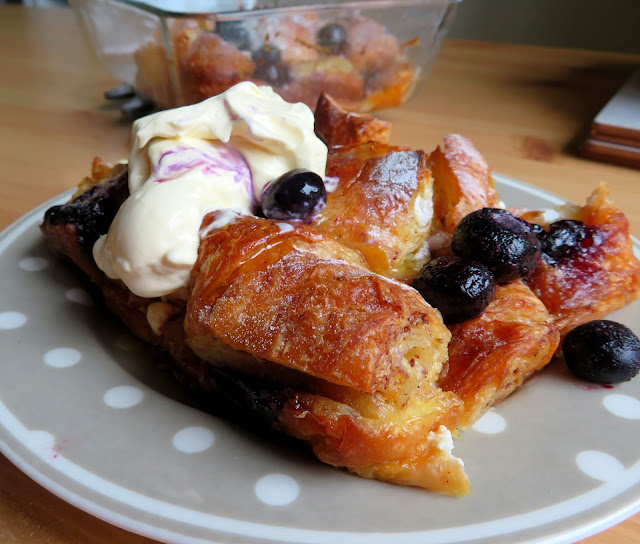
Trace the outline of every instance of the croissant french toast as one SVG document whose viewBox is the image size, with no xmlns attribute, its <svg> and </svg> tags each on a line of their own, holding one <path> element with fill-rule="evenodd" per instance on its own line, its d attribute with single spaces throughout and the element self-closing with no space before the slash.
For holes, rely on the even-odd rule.
<svg viewBox="0 0 640 544">
<path fill-rule="evenodd" d="M 387 389 L 396 380 L 406 381 L 411 374 L 417 381 L 434 381 L 443 363 L 449 335 L 436 313 L 412 290 L 367 271 L 360 255 L 331 238 L 304 225 L 296 225 L 284 230 L 272 222 L 262 218 L 240 217 L 223 228 L 214 230 L 201 240 L 198 260 L 194 266 L 185 322 L 185 328 L 189 345 L 202 359 L 234 366 L 233 354 L 249 353 L 253 356 L 295 370 L 294 377 L 300 372 L 368 393 Z M 239 364 L 246 373 L 263 373 L 266 363 L 252 364 L 250 360 Z M 203 224 L 205 229 L 216 217 L 205 217 Z M 224 347 L 231 348 L 232 352 L 223 354 Z"/>
<path fill-rule="evenodd" d="M 277 420 L 289 434 L 310 441 L 317 456 L 326 462 L 361 473 L 370 473 L 386 480 L 408 482 L 428 488 L 440 488 L 441 471 L 448 473 L 446 490 L 461 495 L 468 487 L 461 464 L 437 447 L 437 441 L 423 439 L 442 425 L 451 427 L 461 402 L 454 395 L 442 392 L 432 385 L 443 367 L 449 335 L 438 314 L 414 290 L 365 270 L 360 255 L 325 235 L 301 224 L 287 231 L 265 219 L 242 217 L 203 238 L 194 271 L 185 320 L 186 343 L 203 359 L 254 377 L 277 381 L 297 391 L 284 406 Z M 215 214 L 204 219 L 204 228 L 215 219 Z"/>
<path fill-rule="evenodd" d="M 223 92 L 238 82 L 250 80 L 262 85 L 270 85 L 289 102 L 304 102 L 313 108 L 322 90 L 329 90 L 342 102 L 362 111 L 399 106 L 415 84 L 418 73 L 406 53 L 416 41 L 400 44 L 393 34 L 371 18 L 353 15 L 336 19 L 329 13 L 329 20 L 317 13 L 303 15 L 276 17 L 250 17 L 245 21 L 208 21 L 204 19 L 178 18 L 166 26 L 166 35 L 158 32 L 134 52 L 136 67 L 135 85 L 141 92 L 163 108 L 195 103 Z M 341 38 L 334 44 L 337 31 Z"/>
<path fill-rule="evenodd" d="M 469 484 L 461 462 L 451 455 L 451 433 L 463 404 L 456 396 L 433 385 L 444 363 L 450 334 L 435 311 L 412 288 L 369 271 L 363 255 L 312 226 L 278 222 L 244 215 L 224 220 L 228 212 L 208 215 L 202 224 L 199 254 L 187 289 L 162 297 L 143 297 L 132 293 L 122 281 L 109 278 L 87 257 L 88 249 L 107 230 L 116 210 L 100 208 L 100 204 L 127 187 L 120 165 L 108 173 L 100 163 L 94 163 L 95 180 L 83 182 L 82 213 L 71 212 L 81 206 L 76 200 L 65 206 L 50 209 L 42 228 L 50 247 L 75 261 L 100 287 L 110 308 L 139 336 L 168 353 L 174 374 L 201 393 L 211 392 L 224 401 L 230 397 L 216 384 L 232 382 L 237 394 L 231 402 L 242 411 L 259 411 L 265 425 L 309 442 L 320 459 L 370 477 L 460 495 L 469 492 Z M 75 223 L 95 224 L 97 231 L 81 242 L 76 235 L 83 229 Z M 96 210 L 105 216 L 105 222 L 89 220 Z"/>
<path fill-rule="evenodd" d="M 468 493 L 469 484 L 461 463 L 443 446 L 462 406 L 455 394 L 443 392 L 433 385 L 445 359 L 449 334 L 438 314 L 411 288 L 367 271 L 362 256 L 316 230 L 299 224 L 289 231 L 265 219 L 241 217 L 221 229 L 212 230 L 202 243 L 187 306 L 179 299 L 148 299 L 132 295 L 121 282 L 112 281 L 86 259 L 86 245 L 68 214 L 78 202 L 48 210 L 42 230 L 50 247 L 74 261 L 102 289 L 108 305 L 138 336 L 169 352 L 177 378 L 202 392 L 203 388 L 227 399 L 215 382 L 249 383 L 248 389 L 261 392 L 263 421 L 270 427 L 310 442 L 317 456 L 324 461 L 371 477 L 461 495 Z M 120 166 L 82 195 L 88 212 L 123 188 Z M 233 398 L 234 405 L 255 403 L 255 397 Z M 215 213 L 205 219 L 205 226 L 216 220 Z M 103 173 L 99 162 L 94 169 Z M 275 245 L 276 251 L 264 250 Z"/>
<path fill-rule="evenodd" d="M 438 380 L 438 385 L 445 390 L 454 392 L 465 404 L 457 424 L 458 429 L 467 429 L 491 407 L 507 397 L 529 377 L 549 362 L 559 343 L 559 334 L 553 318 L 544 305 L 521 280 L 498 286 L 493 300 L 481 315 L 473 319 L 448 326 L 453 336 L 448 348 L 448 359 Z M 429 250 L 432 256 L 451 254 L 451 238 L 456 227 L 467 214 L 485 207 L 498 206 L 498 195 L 485 160 L 469 139 L 455 135 L 444 135 L 444 149 L 437 148 L 430 154 L 428 162 L 434 179 L 434 216 L 428 239 Z"/>
<path fill-rule="evenodd" d="M 561 324 L 553 307 L 537 296 L 536 277 L 499 286 L 488 308 L 475 319 L 445 327 L 440 314 L 409 285 L 433 255 L 451 253 L 451 234 L 464 215 L 480 208 L 499 205 L 487 163 L 468 140 L 454 135 L 445 137 L 445 147 L 430 154 L 388 145 L 389 124 L 347 111 L 325 95 L 316 109 L 315 132 L 327 145 L 327 185 L 338 184 L 327 196 L 326 206 L 306 222 L 270 219 L 229 206 L 206 212 L 198 223 L 194 262 L 189 265 L 188 282 L 173 291 L 150 295 L 135 292 L 112 268 L 96 265 L 96 249 L 111 231 L 130 194 L 129 169 L 125 163 L 110 167 L 97 160 L 69 204 L 48 209 L 41 229 L 49 247 L 78 266 L 101 291 L 109 308 L 138 336 L 153 345 L 164 363 L 204 407 L 307 442 L 320 460 L 370 478 L 457 495 L 469 493 L 470 486 L 461 461 L 451 454 L 451 436 L 473 424 L 487 409 L 513 392 L 525 379 L 548 363 L 558 346 Z M 176 172 L 187 167 L 219 172 L 221 165 L 233 165 L 232 181 L 245 188 L 244 171 L 226 147 L 210 148 L 190 134 L 189 146 L 161 148 L 160 160 L 172 160 L 167 167 L 146 168 L 148 172 Z M 637 285 L 637 264 L 625 252 L 617 265 L 623 281 Z M 184 267 L 185 252 L 170 250 L 161 265 Z M 636 294 L 609 303 L 593 299 L 590 304 L 623 304 Z M 628 231 L 620 230 L 619 246 L 628 243 Z M 255 143 L 242 141 L 249 153 L 256 154 Z M 163 139 L 173 130 L 169 121 L 163 125 Z M 190 151 L 186 162 L 179 158 L 185 147 Z M 219 112 L 227 112 L 234 106 L 226 101 Z M 155 186 L 177 181 L 162 177 Z M 297 142 L 308 140 L 293 129 Z M 591 297 L 615 297 L 590 291 Z M 587 318 L 583 312 L 574 322 Z"/>
</svg>

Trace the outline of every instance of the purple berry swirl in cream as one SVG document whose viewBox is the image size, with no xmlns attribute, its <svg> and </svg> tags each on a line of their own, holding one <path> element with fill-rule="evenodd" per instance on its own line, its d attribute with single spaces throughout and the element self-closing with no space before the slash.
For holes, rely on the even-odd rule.
<svg viewBox="0 0 640 544">
<path fill-rule="evenodd" d="M 313 114 L 305 104 L 289 104 L 268 87 L 259 87 L 246 81 L 217 96 L 195 105 L 156 113 L 133 123 L 133 144 L 129 162 L 129 197 L 120 208 L 108 232 L 95 243 L 93 250 L 95 262 L 110 278 L 121 279 L 134 294 L 144 297 L 156 297 L 170 294 L 186 286 L 197 256 L 202 218 L 214 210 L 233 210 L 224 216 L 230 221 L 238 214 L 252 214 L 258 207 L 264 188 L 269 181 L 293 169 L 306 168 L 324 177 L 327 153 L 326 145 L 315 136 Z"/>
</svg>

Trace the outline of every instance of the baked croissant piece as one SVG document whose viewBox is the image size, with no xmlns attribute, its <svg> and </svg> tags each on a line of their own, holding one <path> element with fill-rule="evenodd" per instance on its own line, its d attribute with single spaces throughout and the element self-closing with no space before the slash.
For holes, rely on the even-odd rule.
<svg viewBox="0 0 640 544">
<path fill-rule="evenodd" d="M 640 292 L 640 263 L 634 254 L 633 247 L 629 234 L 629 223 L 623 212 L 608 199 L 609 189 L 602 183 L 589 197 L 584 206 L 561 206 L 556 211 L 554 220 L 565 220 L 578 221 L 584 224 L 584 237 L 570 253 L 552 258 L 544 258 L 526 282 L 551 312 L 563 336 L 577 325 L 591 320 L 598 319 L 636 299 Z M 547 228 L 551 222 L 544 213 L 537 211 L 521 212 L 524 219 Z"/>
<path fill-rule="evenodd" d="M 211 231 L 202 241 L 193 274 L 184 326 L 188 345 L 202 359 L 259 379 L 274 381 L 291 389 L 276 419 L 287 433 L 310 442 L 320 460 L 372 477 L 460 494 L 468 492 L 468 483 L 461 464 L 445 449 L 440 449 L 437 432 L 441 426 L 452 427 L 461 404 L 455 395 L 441 391 L 433 385 L 445 362 L 450 335 L 436 310 L 430 307 L 415 290 L 366 270 L 361 256 L 326 235 L 304 225 L 289 226 L 254 217 L 240 217 L 222 228 Z M 214 212 L 203 221 L 204 230 L 217 219 Z"/>
<path fill-rule="evenodd" d="M 487 162 L 469 139 L 457 134 L 444 135 L 444 145 L 442 150 L 439 146 L 429 155 L 428 164 L 434 179 L 434 192 L 433 197 L 434 215 L 429 238 L 429 248 L 434 256 L 449 253 L 452 236 L 456 226 L 467 214 L 484 207 L 497 207 L 499 199 Z"/>
<path fill-rule="evenodd" d="M 638 261 L 633 257 L 624 217 L 597 192 L 581 212 L 584 221 L 601 224 L 609 252 L 597 267 L 615 271 L 606 290 L 588 289 L 580 297 L 581 305 L 557 307 L 546 293 L 557 280 L 557 268 L 540 266 L 526 283 L 518 281 L 499 287 L 494 299 L 480 317 L 446 328 L 439 313 L 408 285 L 433 254 L 450 254 L 450 235 L 465 214 L 499 202 L 486 162 L 468 139 L 454 135 L 445 137 L 444 148 L 429 154 L 388 145 L 389 125 L 370 116 L 352 114 L 324 96 L 316 109 L 316 132 L 329 147 L 327 173 L 338 185 L 328 198 L 326 208 L 308 224 L 278 221 L 220 211 L 207 215 L 201 226 L 201 242 L 189 285 L 184 291 L 157 298 L 136 297 L 121 281 L 109 279 L 94 263 L 90 250 L 98 237 L 105 233 L 128 192 L 126 165 L 107 166 L 98 160 L 70 203 L 48 209 L 41 229 L 49 248 L 77 265 L 100 290 L 108 307 L 138 336 L 154 346 L 160 359 L 206 408 L 306 441 L 320 460 L 367 477 L 462 496 L 471 490 L 461 461 L 451 454 L 451 436 L 473 424 L 488 408 L 506 397 L 533 373 L 547 365 L 558 345 L 561 329 L 588 319 L 594 307 L 607 312 L 638 296 Z M 591 268 L 573 266 L 570 274 L 586 274 Z M 577 290 L 578 278 L 565 286 Z"/>
<path fill-rule="evenodd" d="M 361 253 L 372 271 L 405 282 L 410 283 L 429 260 L 428 237 L 433 217 L 433 179 L 427 163 L 428 157 L 426 153 L 388 145 L 390 126 L 367 115 L 358 115 L 343 108 L 326 95 L 322 95 L 316 109 L 316 131 L 329 147 L 326 174 L 337 182 L 337 188 L 329 194 L 326 208 L 314 218 L 312 225 Z"/>
<path fill-rule="evenodd" d="M 457 424 L 458 429 L 467 429 L 491 407 L 507 397 L 529 377 L 550 361 L 558 345 L 559 337 L 554 320 L 538 297 L 521 280 L 497 287 L 494 299 L 479 317 L 449 326 L 453 337 L 448 348 L 448 360 L 438 380 L 438 385 L 445 390 L 455 392 L 464 403 L 464 409 Z M 487 163 L 471 141 L 459 135 L 445 135 L 443 149 L 437 148 L 428 157 L 434 180 L 434 217 L 429 238 L 429 247 L 433 255 L 451 254 L 451 237 L 457 225 L 467 214 L 484 207 L 497 207 L 498 195 Z"/>
<path fill-rule="evenodd" d="M 438 385 L 444 390 L 453 392 L 464 402 L 464 408 L 457 422 L 457 429 L 467 429 L 485 413 L 487 409 L 503 400 L 533 374 L 545 366 L 551 359 L 558 346 L 559 334 L 553 318 L 538 297 L 521 280 L 512 283 L 498 286 L 493 300 L 481 315 L 471 320 L 450 326 L 452 337 L 448 347 L 448 359 L 438 379 Z"/>
</svg>

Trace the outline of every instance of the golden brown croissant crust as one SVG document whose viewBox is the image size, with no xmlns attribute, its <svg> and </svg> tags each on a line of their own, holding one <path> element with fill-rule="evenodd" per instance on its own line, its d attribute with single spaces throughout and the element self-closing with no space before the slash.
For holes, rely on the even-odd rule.
<svg viewBox="0 0 640 544">
<path fill-rule="evenodd" d="M 543 304 L 523 282 L 517 281 L 512 283 L 498 286 L 494 299 L 480 316 L 466 322 L 450 326 L 452 337 L 449 347 L 449 358 L 438 380 L 438 384 L 443 390 L 455 392 L 465 403 L 464 413 L 459 423 L 459 428 L 468 428 L 490 407 L 503 400 L 535 372 L 545 366 L 551 359 L 559 343 L 559 333 L 552 317 Z"/>
<path fill-rule="evenodd" d="M 499 200 L 489 168 L 488 164 L 469 139 L 456 134 L 444 135 L 444 148 L 437 147 L 429 156 L 428 164 L 434 179 L 434 192 L 433 196 L 434 218 L 430 234 L 430 250 L 435 256 L 450 253 L 450 241 L 455 228 L 464 216 L 483 207 L 495 207 Z"/>
<path fill-rule="evenodd" d="M 449 334 L 436 311 L 424 302 L 416 291 L 367 271 L 360 255 L 320 232 L 301 224 L 286 230 L 273 221 L 252 217 L 240 217 L 228 225 L 211 233 L 201 241 L 198 260 L 194 267 L 185 323 L 188 343 L 201 358 L 213 361 L 219 348 L 219 341 L 232 348 L 328 381 L 369 393 L 387 389 L 392 382 L 409 380 L 409 373 L 421 381 L 426 378 L 434 381 L 445 358 Z M 205 229 L 215 218 L 215 213 L 205 218 L 203 225 Z M 416 343 L 411 336 L 419 336 L 422 340 Z"/>
<path fill-rule="evenodd" d="M 316 107 L 316 130 L 329 146 L 326 175 L 338 181 L 336 190 L 329 193 L 326 207 L 313 221 L 312 225 L 362 254 L 372 271 L 410 284 L 429 259 L 427 240 L 433 215 L 433 180 L 427 164 L 427 155 L 423 152 L 387 145 L 390 127 L 369 115 L 353 113 L 341 107 L 324 94 Z"/>
<path fill-rule="evenodd" d="M 322 93 L 318 100 L 315 111 L 315 130 L 317 134 L 331 150 L 343 146 L 356 146 L 370 142 L 388 144 L 391 131 L 391 124 L 375 118 L 369 114 L 355 114 L 343 107 L 327 94 Z"/>
</svg>

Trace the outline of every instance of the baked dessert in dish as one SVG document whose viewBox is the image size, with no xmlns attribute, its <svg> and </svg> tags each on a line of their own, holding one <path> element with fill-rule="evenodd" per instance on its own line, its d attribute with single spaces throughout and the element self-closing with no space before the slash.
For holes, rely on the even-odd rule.
<svg viewBox="0 0 640 544">
<path fill-rule="evenodd" d="M 419 73 L 409 61 L 405 50 L 412 44 L 402 44 L 380 24 L 367 17 L 346 14 L 334 20 L 328 20 L 315 13 L 293 15 L 254 17 L 246 20 L 218 21 L 206 19 L 177 19 L 168 25 L 171 56 L 159 31 L 153 40 L 140 47 L 134 54 L 137 69 L 135 86 L 140 92 L 149 97 L 161 108 L 169 108 L 198 102 L 221 93 L 241 81 L 252 81 L 259 85 L 270 85 L 289 102 L 303 102 L 314 108 L 321 92 L 330 91 L 335 98 L 353 108 L 364 111 L 396 106 L 402 103 L 415 83 Z"/>
<path fill-rule="evenodd" d="M 441 312 L 429 304 L 411 284 L 434 256 L 450 254 L 452 235 L 464 216 L 500 202 L 485 161 L 470 141 L 458 136 L 446 136 L 444 150 L 425 153 L 388 145 L 389 126 L 367 115 L 355 115 L 325 95 L 319 102 L 314 118 L 303 106 L 286 105 L 274 92 L 247 83 L 197 106 L 144 118 L 134 124 L 134 147 L 129 164 L 105 165 L 99 159 L 70 202 L 47 210 L 41 230 L 50 249 L 74 263 L 100 290 L 106 304 L 137 336 L 153 345 L 159 358 L 207 409 L 305 441 L 320 460 L 366 477 L 461 496 L 471 491 L 462 461 L 452 454 L 453 438 L 550 361 L 558 346 L 562 324 L 557 309 L 537 295 L 536 271 L 528 278 L 498 285 L 484 312 L 459 324 L 444 323 Z M 306 218 L 275 219 L 257 205 L 277 175 L 302 167 L 305 179 L 318 170 L 325 180 L 327 201 Z M 638 263 L 633 256 L 627 230 L 619 228 L 615 246 L 624 257 L 608 261 L 613 283 L 627 282 L 626 297 L 614 296 L 619 291 L 587 291 L 592 303 L 612 310 L 638 296 Z M 175 211 L 165 205 L 163 190 L 180 215 L 158 216 L 148 210 Z M 187 225 L 196 232 L 166 231 L 169 224 Z M 200 196 L 196 203 L 180 193 L 189 186 Z M 615 213 L 602 218 L 604 224 L 623 225 Z M 585 313 L 574 313 L 576 322 L 589 318 Z"/>
</svg>

